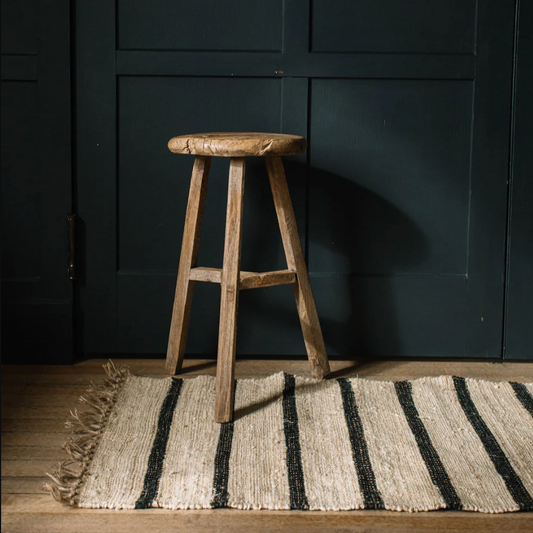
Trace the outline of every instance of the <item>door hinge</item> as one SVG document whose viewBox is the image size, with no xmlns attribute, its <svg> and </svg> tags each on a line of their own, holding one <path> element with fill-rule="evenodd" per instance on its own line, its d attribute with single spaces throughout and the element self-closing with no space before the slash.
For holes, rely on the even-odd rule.
<svg viewBox="0 0 533 533">
<path fill-rule="evenodd" d="M 68 227 L 68 275 L 70 280 L 76 280 L 76 222 L 77 216 L 74 214 L 67 215 Z"/>
</svg>

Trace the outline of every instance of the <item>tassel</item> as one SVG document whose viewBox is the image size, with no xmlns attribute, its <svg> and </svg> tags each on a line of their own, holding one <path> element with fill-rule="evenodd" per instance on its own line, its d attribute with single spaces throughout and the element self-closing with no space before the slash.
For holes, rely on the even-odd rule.
<svg viewBox="0 0 533 533">
<path fill-rule="evenodd" d="M 110 361 L 102 366 L 108 377 L 99 384 L 91 383 L 86 395 L 80 397 L 80 401 L 87 407 L 86 411 L 80 412 L 76 409 L 70 412 L 71 418 L 66 423 L 66 427 L 72 431 L 72 437 L 62 446 L 70 458 L 59 464 L 56 472 L 46 474 L 51 481 L 43 485 L 44 490 L 50 493 L 56 501 L 73 506 L 77 505 L 79 493 L 82 484 L 88 474 L 88 468 L 93 455 L 121 389 L 131 375 L 129 369 L 122 367 L 117 367 Z"/>
</svg>

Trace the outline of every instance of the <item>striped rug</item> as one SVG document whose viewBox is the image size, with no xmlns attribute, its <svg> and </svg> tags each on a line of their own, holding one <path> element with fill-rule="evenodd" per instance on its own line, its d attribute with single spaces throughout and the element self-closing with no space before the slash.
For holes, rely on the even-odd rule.
<svg viewBox="0 0 533 533">
<path fill-rule="evenodd" d="M 396 382 L 341 378 L 321 381 L 280 373 L 261 379 L 242 379 L 236 383 L 235 422 L 220 425 L 214 422 L 215 377 L 203 376 L 189 379 L 136 377 L 110 366 L 106 385 L 91 388 L 85 401 L 91 409 L 83 414 L 74 411 L 73 438 L 65 446 L 71 457 L 52 476 L 47 488 L 60 501 L 84 508 L 141 509 L 156 507 L 171 509 L 207 509 L 211 508 L 328 510 L 383 509 L 402 511 L 423 511 L 441 509 L 469 510 L 493 513 L 533 509 L 533 384 L 497 383 L 447 376 Z"/>
</svg>

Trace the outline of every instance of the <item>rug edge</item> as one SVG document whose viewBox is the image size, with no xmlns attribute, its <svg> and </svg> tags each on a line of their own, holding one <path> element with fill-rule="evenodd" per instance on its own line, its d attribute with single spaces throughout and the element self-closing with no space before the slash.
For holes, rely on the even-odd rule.
<svg viewBox="0 0 533 533">
<path fill-rule="evenodd" d="M 118 396 L 124 386 L 133 376 L 127 367 L 116 366 L 111 360 L 102 366 L 108 377 L 96 384 L 92 383 L 84 396 L 80 396 L 79 401 L 87 405 L 81 413 L 76 409 L 70 412 L 71 417 L 66 423 L 66 427 L 71 430 L 71 435 L 62 447 L 70 457 L 60 463 L 52 473 L 45 472 L 52 482 L 43 483 L 43 489 L 51 494 L 56 501 L 73 506 L 78 506 L 79 492 L 86 477 L 95 451 L 116 404 Z"/>
</svg>

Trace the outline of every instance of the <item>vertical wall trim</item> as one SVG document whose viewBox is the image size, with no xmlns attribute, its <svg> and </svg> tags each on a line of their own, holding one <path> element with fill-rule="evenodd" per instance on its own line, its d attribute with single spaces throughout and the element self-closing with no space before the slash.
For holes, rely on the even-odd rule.
<svg viewBox="0 0 533 533">
<path fill-rule="evenodd" d="M 511 107 L 511 83 L 515 5 L 497 0 L 479 2 L 474 114 L 474 137 L 472 150 L 473 170 L 471 182 L 471 200 L 470 239 L 468 272 L 467 311 L 465 322 L 466 354 L 471 357 L 502 358 L 502 352 L 504 293 L 504 272 L 507 208 L 509 141 L 509 118 Z"/>
<path fill-rule="evenodd" d="M 83 351 L 87 353 L 115 353 L 117 348 L 116 327 L 117 322 L 116 281 L 116 209 L 117 205 L 116 188 L 116 70 L 115 57 L 116 3 L 104 0 L 96 0 L 90 3 L 80 1 L 76 3 L 76 31 L 77 69 L 76 75 L 77 93 L 76 107 L 77 123 L 77 161 L 76 165 L 78 201 L 78 210 L 83 236 L 83 248 L 84 264 L 79 286 L 81 306 L 83 310 L 83 322 L 81 326 L 81 342 Z"/>
<path fill-rule="evenodd" d="M 513 57 L 512 88 L 511 103 L 510 126 L 509 161 L 508 187 L 507 208 L 506 249 L 504 272 L 504 307 L 503 318 L 502 355 L 504 359 L 506 358 L 508 325 L 508 317 L 507 313 L 509 301 L 509 284 L 511 252 L 512 208 L 513 183 L 514 161 L 515 130 L 516 108 L 516 91 L 517 73 L 520 13 L 520 0 L 515 0 L 515 23 L 514 34 Z"/>
</svg>

